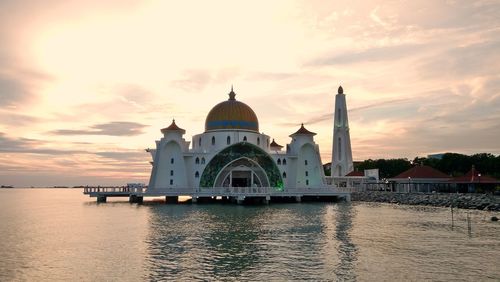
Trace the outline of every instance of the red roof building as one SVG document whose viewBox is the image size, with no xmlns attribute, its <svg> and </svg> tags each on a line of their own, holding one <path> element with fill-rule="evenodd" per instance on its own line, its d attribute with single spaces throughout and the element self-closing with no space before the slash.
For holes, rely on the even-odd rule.
<svg viewBox="0 0 500 282">
<path fill-rule="evenodd" d="M 400 192 L 429 192 L 439 190 L 441 186 L 449 186 L 450 177 L 444 173 L 431 167 L 422 165 L 417 165 L 398 175 L 387 180 L 394 182 L 393 191 Z"/>
<path fill-rule="evenodd" d="M 473 166 L 470 171 L 465 174 L 465 175 L 451 179 L 450 181 L 454 183 L 464 183 L 462 184 L 471 183 L 476 183 L 491 184 L 500 183 L 500 180 L 498 180 L 494 178 L 489 176 L 483 175 L 478 171 L 476 170 L 474 166 Z"/>
<path fill-rule="evenodd" d="M 392 180 L 402 179 L 407 181 L 408 179 L 409 178 L 415 180 L 421 180 L 419 179 L 426 180 L 432 179 L 436 180 L 438 179 L 442 180 L 446 180 L 450 179 L 450 176 L 449 176 L 444 173 L 429 166 L 422 165 L 418 165 L 411 168 L 404 172 L 403 172 L 396 176 L 391 179 Z"/>
<path fill-rule="evenodd" d="M 347 177 L 363 177 L 365 176 L 364 172 L 358 171 L 352 171 L 345 176 Z"/>
</svg>

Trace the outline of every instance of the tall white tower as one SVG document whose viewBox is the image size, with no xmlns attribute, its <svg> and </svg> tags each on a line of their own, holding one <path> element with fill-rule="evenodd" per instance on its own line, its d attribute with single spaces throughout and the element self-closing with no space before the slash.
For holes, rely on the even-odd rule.
<svg viewBox="0 0 500 282">
<path fill-rule="evenodd" d="M 344 176 L 353 171 L 353 166 L 351 146 L 348 122 L 348 117 L 345 94 L 344 96 L 342 85 L 338 89 L 338 93 L 335 97 L 335 110 L 334 117 L 333 140 L 332 154 L 331 171 L 331 176 L 337 177 Z"/>
</svg>

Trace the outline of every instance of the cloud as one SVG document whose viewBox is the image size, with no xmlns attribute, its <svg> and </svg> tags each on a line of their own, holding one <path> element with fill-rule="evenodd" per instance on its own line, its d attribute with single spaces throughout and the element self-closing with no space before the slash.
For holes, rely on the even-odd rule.
<svg viewBox="0 0 500 282">
<path fill-rule="evenodd" d="M 49 148 L 44 148 L 48 144 L 44 141 L 35 139 L 23 138 L 15 138 L 7 137 L 5 133 L 0 132 L 0 152 L 9 153 L 26 153 L 33 154 L 56 155 L 84 154 L 89 153 L 81 150 L 65 150 Z"/>
<path fill-rule="evenodd" d="M 51 80 L 52 79 L 49 75 L 39 72 L 28 70 L 17 69 L 17 68 L 11 65 L 4 65 L 0 64 L 0 107 L 10 107 L 20 105 L 18 104 L 32 103 L 37 96 L 36 92 L 43 83 Z"/>
<path fill-rule="evenodd" d="M 246 80 L 247 79 L 251 81 L 278 81 L 296 77 L 297 75 L 296 73 L 288 72 L 254 72 L 246 76 Z"/>
<path fill-rule="evenodd" d="M 32 125 L 42 120 L 41 118 L 36 117 L 28 115 L 15 113 L 11 111 L 7 111 L 3 112 L 0 112 L 0 124 L 16 126 L 21 126 Z"/>
<path fill-rule="evenodd" d="M 135 150 L 133 151 L 112 151 L 96 152 L 95 154 L 104 158 L 113 159 L 111 160 L 128 161 L 136 161 L 138 160 L 144 162 L 144 160 L 148 159 L 149 155 L 143 150 Z"/>
<path fill-rule="evenodd" d="M 203 70 L 188 70 L 183 72 L 182 78 L 174 80 L 170 83 L 173 87 L 181 89 L 187 92 L 199 92 L 205 89 L 212 80 L 213 76 L 209 71 Z"/>
<path fill-rule="evenodd" d="M 111 122 L 109 123 L 101 124 L 97 124 L 90 127 L 90 129 L 72 130 L 74 129 L 65 129 L 55 130 L 50 132 L 51 134 L 60 135 L 97 135 L 120 136 L 130 136 L 139 135 L 143 133 L 143 129 L 149 125 L 146 125 L 134 122 Z"/>
<path fill-rule="evenodd" d="M 407 103 L 415 99 L 411 98 L 397 98 L 393 99 L 386 99 L 382 100 L 372 103 L 348 109 L 349 114 L 360 111 L 370 109 L 386 107 L 395 107 L 403 103 Z M 334 111 L 326 113 L 319 115 L 307 120 L 304 124 L 309 125 L 320 123 L 326 121 L 333 122 L 333 117 Z M 301 124 L 295 123 L 280 123 L 281 125 L 290 126 L 296 126 Z"/>
<path fill-rule="evenodd" d="M 423 59 L 417 67 L 417 70 L 421 78 L 429 79 L 438 78 L 438 79 L 449 78 L 455 79 L 465 77 L 480 76 L 500 73 L 500 65 L 496 62 L 500 62 L 500 41 L 496 40 L 494 41 L 489 41 L 468 45 L 469 46 L 451 48 Z"/>
<path fill-rule="evenodd" d="M 316 58 L 305 64 L 307 66 L 319 66 L 334 65 L 351 64 L 365 62 L 370 62 L 391 61 L 413 56 L 417 53 L 421 53 L 431 47 L 421 44 L 405 44 L 401 45 L 397 45 L 391 46 L 370 48 L 362 51 L 341 53 L 343 54 L 324 55 Z"/>
</svg>

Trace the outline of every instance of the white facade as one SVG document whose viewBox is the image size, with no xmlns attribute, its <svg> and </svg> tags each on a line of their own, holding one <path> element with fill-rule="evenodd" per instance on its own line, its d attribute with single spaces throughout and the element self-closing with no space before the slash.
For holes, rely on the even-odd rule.
<svg viewBox="0 0 500 282">
<path fill-rule="evenodd" d="M 156 142 L 156 148 L 149 150 L 153 159 L 153 166 L 149 184 L 148 192 L 154 193 L 172 189 L 183 189 L 199 191 L 216 187 L 270 187 L 278 191 L 284 191 L 297 188 L 324 188 L 326 184 L 318 145 L 314 141 L 314 133 L 310 132 L 302 126 L 298 131 L 290 135 L 292 139 L 284 151 L 266 135 L 258 132 L 258 122 L 250 107 L 234 99 L 235 93 L 231 91 L 229 100 L 216 105 L 207 117 L 205 132 L 193 136 L 191 142 L 186 141 L 183 136 L 186 132 L 177 126 L 174 120 L 169 127 L 162 129 L 163 137 Z"/>
<path fill-rule="evenodd" d="M 335 97 L 335 107 L 334 118 L 333 139 L 332 153 L 331 172 L 332 177 L 342 177 L 353 171 L 353 162 L 348 121 L 348 117 L 345 94 L 343 93 L 343 89 L 340 85 L 338 93 Z"/>
</svg>

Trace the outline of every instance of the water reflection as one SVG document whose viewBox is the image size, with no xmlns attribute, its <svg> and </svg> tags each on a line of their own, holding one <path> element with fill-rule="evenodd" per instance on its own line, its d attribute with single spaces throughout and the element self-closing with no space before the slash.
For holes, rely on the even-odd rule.
<svg viewBox="0 0 500 282">
<path fill-rule="evenodd" d="M 240 207 L 236 207 L 233 211 L 228 212 L 227 207 L 223 210 L 218 207 L 207 210 L 212 220 L 211 227 L 207 237 L 203 238 L 204 244 L 207 248 L 207 256 L 204 261 L 209 265 L 214 276 L 219 277 L 238 277 L 245 271 L 250 269 L 254 266 L 259 264 L 260 258 L 261 246 L 255 242 L 260 236 L 259 220 L 255 220 L 262 214 L 262 209 Z"/>
<path fill-rule="evenodd" d="M 329 279 L 334 274 L 328 271 L 336 265 L 324 259 L 323 246 L 330 240 L 325 237 L 325 205 L 309 205 L 303 204 L 299 210 L 296 205 L 279 205 L 264 207 L 209 205 L 177 206 L 151 206 L 150 229 L 146 242 L 148 246 L 148 279 L 155 280 L 167 277 L 171 279 L 216 279 L 237 278 L 241 280 L 274 279 Z"/>
<path fill-rule="evenodd" d="M 338 250 L 340 260 L 335 269 L 336 277 L 342 280 L 347 280 L 349 281 L 356 280 L 356 275 L 354 270 L 357 259 L 357 249 L 351 239 L 352 222 L 355 212 L 351 204 L 342 203 L 338 205 L 338 209 L 336 215 L 337 222 L 336 223 L 336 236 L 335 236 L 339 243 Z"/>
<path fill-rule="evenodd" d="M 147 240 L 149 248 L 149 279 L 155 280 L 167 277 L 180 279 L 185 278 L 196 278 L 200 279 L 228 277 L 236 277 L 259 263 L 259 244 L 254 243 L 259 237 L 259 230 L 254 219 L 263 213 L 263 209 L 240 207 L 229 207 L 216 205 L 198 206 L 165 206 L 151 206 L 150 231 Z"/>
<path fill-rule="evenodd" d="M 147 202 L 143 206 L 114 200 L 99 205 L 75 189 L 14 189 L 0 192 L 0 281 L 122 281 L 193 280 L 292 281 L 300 280 L 325 281 L 351 280 L 370 281 L 500 281 L 500 236 L 500 224 L 489 220 L 499 212 L 456 210 L 454 230 L 450 226 L 450 209 L 357 203 L 347 204 L 302 203 L 298 204 L 274 204 L 267 206 L 203 205 L 169 205 Z M 467 215 L 470 211 L 472 236 L 468 236 Z"/>
</svg>

